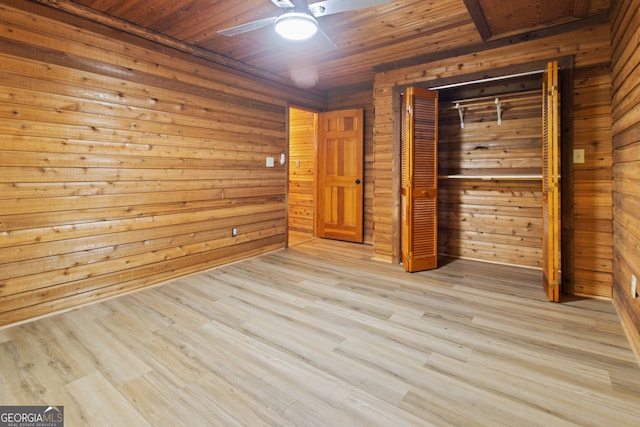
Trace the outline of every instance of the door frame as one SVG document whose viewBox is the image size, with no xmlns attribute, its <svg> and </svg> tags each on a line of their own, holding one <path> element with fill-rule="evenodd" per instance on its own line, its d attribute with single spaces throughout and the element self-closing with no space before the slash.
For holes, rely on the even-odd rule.
<svg viewBox="0 0 640 427">
<path fill-rule="evenodd" d="M 290 192 L 289 179 L 292 167 L 291 148 L 292 144 L 291 131 L 291 109 L 297 109 L 314 115 L 316 120 L 316 131 L 313 150 L 313 184 L 312 231 L 312 238 L 318 237 L 317 230 L 317 223 L 319 168 L 319 141 L 320 133 L 319 128 L 320 124 L 319 121 L 322 114 L 328 112 L 358 109 L 362 111 L 363 150 L 366 150 L 367 143 L 366 136 L 366 109 L 364 105 L 345 106 L 341 106 L 337 108 L 325 111 L 314 108 L 288 103 L 286 113 L 286 162 L 285 203 L 286 207 L 285 212 L 285 221 L 286 225 L 285 238 L 285 247 L 289 247 L 290 237 L 289 229 L 290 199 Z M 367 173 L 365 157 L 366 153 L 363 151 L 362 165 L 363 171 L 361 179 L 363 192 L 361 225 L 363 229 L 362 233 L 363 241 L 366 233 L 365 226 L 366 224 L 364 216 L 365 215 L 366 187 L 365 177 Z"/>
<path fill-rule="evenodd" d="M 290 192 L 289 179 L 291 171 L 291 147 L 292 143 L 291 132 L 291 109 L 293 108 L 298 110 L 305 111 L 311 114 L 315 115 L 317 121 L 321 111 L 316 109 L 288 103 L 286 113 L 286 148 L 285 146 L 286 159 L 285 204 L 286 204 L 285 217 L 285 247 L 289 247 L 289 236 Z M 316 237 L 316 221 L 315 221 L 317 205 L 317 182 L 318 178 L 317 174 L 318 154 L 317 137 L 318 129 L 316 128 L 316 133 L 314 141 L 313 153 L 313 196 L 313 209 L 311 221 L 312 221 L 312 238 Z"/>
</svg>

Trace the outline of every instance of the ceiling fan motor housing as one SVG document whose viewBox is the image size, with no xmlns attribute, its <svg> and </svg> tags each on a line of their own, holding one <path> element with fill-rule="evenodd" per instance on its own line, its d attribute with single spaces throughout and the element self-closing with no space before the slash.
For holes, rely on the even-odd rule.
<svg viewBox="0 0 640 427">
<path fill-rule="evenodd" d="M 287 12 L 277 18 L 275 22 L 275 31 L 281 36 L 290 40 L 304 40 L 313 36 L 318 30 L 318 24 L 315 18 L 310 13 L 293 10 L 295 11 Z"/>
</svg>

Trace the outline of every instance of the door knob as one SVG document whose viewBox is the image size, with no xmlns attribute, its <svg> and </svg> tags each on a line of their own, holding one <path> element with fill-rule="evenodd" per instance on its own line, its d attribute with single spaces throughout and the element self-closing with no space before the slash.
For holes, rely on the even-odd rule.
<svg viewBox="0 0 640 427">
<path fill-rule="evenodd" d="M 358 184 L 362 183 L 361 182 L 361 180 L 360 179 L 356 179 L 355 183 Z"/>
</svg>

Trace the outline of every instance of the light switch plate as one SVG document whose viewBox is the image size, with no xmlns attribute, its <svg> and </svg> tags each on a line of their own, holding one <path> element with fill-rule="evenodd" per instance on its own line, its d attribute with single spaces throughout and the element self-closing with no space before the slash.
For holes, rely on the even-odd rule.
<svg viewBox="0 0 640 427">
<path fill-rule="evenodd" d="M 266 157 L 266 167 L 274 167 L 274 157 Z"/>
<path fill-rule="evenodd" d="M 584 163 L 585 161 L 585 150 L 583 149 L 574 149 L 573 152 L 573 162 L 576 163 Z"/>
</svg>

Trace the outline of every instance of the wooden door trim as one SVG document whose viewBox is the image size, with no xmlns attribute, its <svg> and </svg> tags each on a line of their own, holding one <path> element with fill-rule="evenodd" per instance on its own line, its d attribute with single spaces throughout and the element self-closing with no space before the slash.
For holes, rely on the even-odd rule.
<svg viewBox="0 0 640 427">
<path fill-rule="evenodd" d="M 285 217 L 286 231 L 286 243 L 285 247 L 289 247 L 289 219 L 290 207 L 289 202 L 290 190 L 289 181 L 291 169 L 291 122 L 290 115 L 291 109 L 294 109 L 307 112 L 314 115 L 315 119 L 314 122 L 313 155 L 313 175 L 312 196 L 313 200 L 312 211 L 312 236 L 316 237 L 317 184 L 318 176 L 317 166 L 318 134 L 318 117 L 321 111 L 289 103 L 288 102 L 286 116 L 286 147 L 285 145 L 286 161 L 285 165 L 286 171 L 285 195 L 286 211 Z"/>
</svg>

